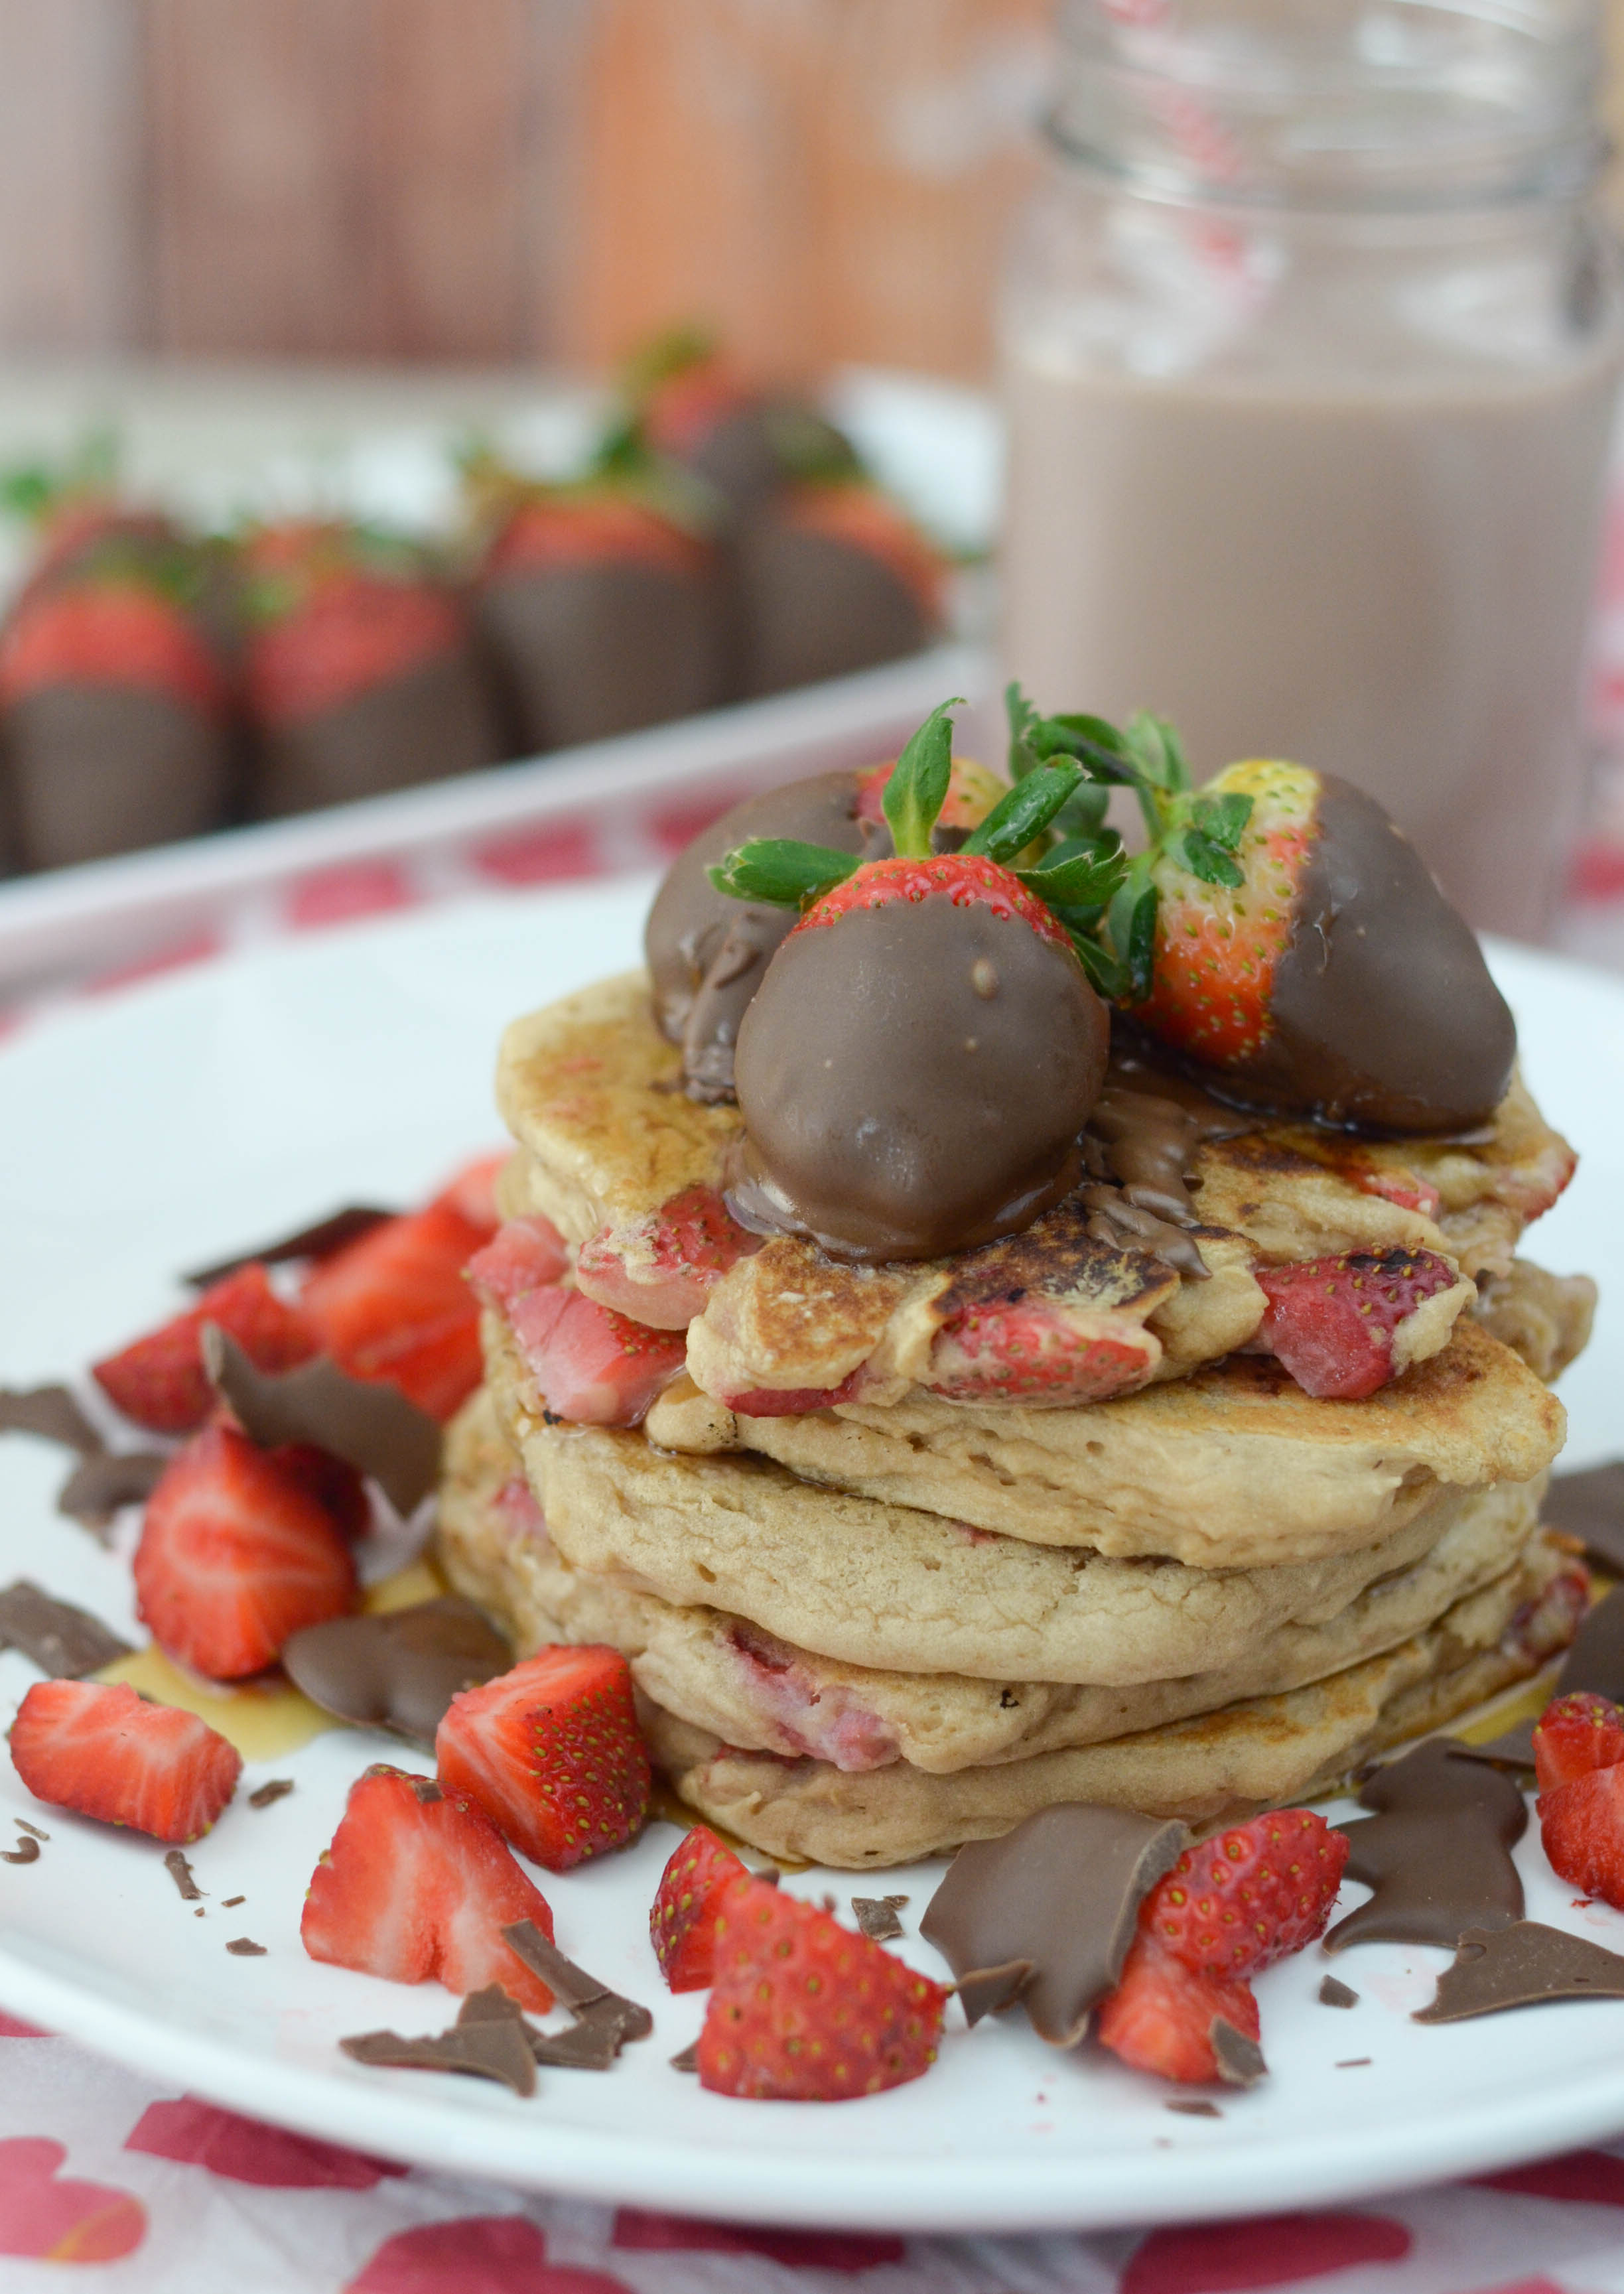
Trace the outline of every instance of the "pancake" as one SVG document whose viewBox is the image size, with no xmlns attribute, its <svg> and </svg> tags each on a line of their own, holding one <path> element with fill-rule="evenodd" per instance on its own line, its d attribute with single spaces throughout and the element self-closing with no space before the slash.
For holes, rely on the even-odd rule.
<svg viewBox="0 0 1624 2294">
<path fill-rule="evenodd" d="M 1288 1622 L 1271 1625 L 1269 1592 L 1241 1577 L 1190 1585 L 1192 1608 L 1227 1618 L 1207 1646 L 1229 1653 L 1220 1667 L 1115 1686 L 987 1680 L 955 1673 L 882 1671 L 824 1657 L 772 1634 L 718 1603 L 675 1604 L 608 1574 L 576 1567 L 553 1544 L 487 1392 L 481 1390 L 450 1428 L 440 1508 L 438 1555 L 454 1587 L 500 1616 L 523 1654 L 557 1641 L 608 1643 L 628 1656 L 637 1688 L 669 1712 L 735 1747 L 821 1759 L 853 1774 L 900 1760 L 937 1775 L 1108 1739 L 1321 1678 L 1397 1646 L 1514 1564 L 1536 1525 L 1538 1488 L 1511 1486 L 1450 1501 L 1362 1559 L 1386 1565 L 1335 1610 L 1337 1570 L 1272 1572 L 1304 1589 L 1319 1574 L 1321 1593 Z M 1115 1580 L 1135 1573 L 1135 1565 L 1100 1564 L 1106 1605 Z M 1236 1630 L 1250 1593 L 1259 1594 L 1257 1626 L 1248 1634 Z M 1447 1516 L 1435 1542 L 1405 1563 L 1417 1533 L 1430 1534 Z M 1161 1586 L 1192 1576 L 1171 1565 L 1156 1573 Z"/>
<path fill-rule="evenodd" d="M 1362 1141 L 1227 1109 L 1180 1079 L 1125 1053 L 1111 1073 L 1116 1108 L 1140 1110 L 1133 1121 L 1114 1121 L 1103 1102 L 1084 1138 L 1091 1178 L 1076 1196 L 1011 1241 L 920 1265 L 862 1267 L 833 1262 L 804 1240 L 776 1235 L 721 1277 L 689 1331 L 689 1368 L 701 1388 L 721 1399 L 828 1393 L 862 1370 L 866 1400 L 880 1407 L 946 1382 L 940 1352 L 957 1317 L 1016 1300 L 1063 1326 L 1075 1371 L 1056 1398 L 1063 1407 L 1181 1376 L 1252 1339 L 1265 1311 L 1255 1265 L 1352 1253 L 1433 1252 L 1461 1277 L 1402 1324 L 1394 1342 L 1398 1369 L 1442 1347 L 1478 1277 L 1506 1273 L 1522 1227 L 1554 1200 L 1573 1168 L 1571 1154 L 1517 1082 L 1481 1139 Z M 693 1189 L 720 1192 L 742 1129 L 737 1109 L 684 1096 L 680 1052 L 654 1026 L 645 974 L 606 980 L 513 1023 L 504 1037 L 498 1073 L 498 1103 L 521 1150 L 503 1180 L 504 1208 L 548 1216 L 572 1246 L 642 1227 L 672 1199 Z M 1158 1185 L 1128 1184 L 1155 1162 Z"/>
<path fill-rule="evenodd" d="M 662 1453 L 638 1432 L 548 1424 L 526 1409 L 514 1381 L 510 1352 L 488 1344 L 491 1389 L 503 1431 L 517 1451 L 557 1550 L 572 1564 L 675 1605 L 723 1607 L 802 1649 L 874 1669 L 1117 1686 L 1213 1670 L 1243 1661 L 1257 1639 L 1287 1623 L 1326 1623 L 1377 1577 L 1411 1566 L 1438 1542 L 1467 1500 L 1465 1490 L 1434 1486 L 1378 1533 L 1282 1566 L 1185 1567 L 1142 1538 L 1137 1557 L 1105 1556 L 1085 1546 L 1046 1547 L 908 1507 L 811 1484 L 762 1459 Z"/>
<path fill-rule="evenodd" d="M 1531 1672 L 1571 1639 L 1584 1602 L 1584 1580 L 1564 1551 L 1541 1535 L 1513 1570 L 1454 1606 L 1438 1623 L 1393 1649 L 1307 1687 L 1097 1745 L 936 1776 L 902 1762 L 853 1775 L 814 1759 L 784 1760 L 731 1747 L 644 1699 L 639 1712 L 654 1763 L 697 1814 L 773 1858 L 856 1869 L 906 1863 L 1007 1831 L 1038 1809 L 1072 1800 L 1125 1807 L 1209 1828 L 1241 1820 L 1262 1808 L 1320 1798 L 1344 1783 L 1371 1756 L 1407 1738 L 1440 1728 Z"/>
</svg>

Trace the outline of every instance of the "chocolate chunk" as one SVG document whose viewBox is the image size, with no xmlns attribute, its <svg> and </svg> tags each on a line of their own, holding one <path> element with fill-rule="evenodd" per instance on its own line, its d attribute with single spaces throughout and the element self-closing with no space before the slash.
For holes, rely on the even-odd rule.
<svg viewBox="0 0 1624 2294">
<path fill-rule="evenodd" d="M 12 1865 L 28 1865 L 39 1859 L 40 1849 L 37 1839 L 30 1835 L 23 1835 L 13 1851 L 0 1851 L 0 1859 Z"/>
<path fill-rule="evenodd" d="M 68 1387 L 58 1383 L 28 1389 L 0 1388 L 0 1433 L 15 1431 L 31 1434 L 77 1452 L 83 1458 L 101 1452 L 104 1444 Z"/>
<path fill-rule="evenodd" d="M 14 1647 L 52 1678 L 82 1678 L 131 1653 L 131 1645 L 110 1631 L 86 1611 L 50 1596 L 27 1580 L 18 1580 L 0 1592 L 0 1647 Z"/>
<path fill-rule="evenodd" d="M 1212 2023 L 1210 2038 L 1219 2078 L 1226 2084 L 1245 2088 L 1258 2083 L 1267 2074 L 1267 2067 L 1259 2045 L 1253 2039 L 1235 2028 L 1221 2016 Z"/>
<path fill-rule="evenodd" d="M 1182 2115 L 1215 2119 L 1222 2118 L 1219 2106 L 1210 2101 L 1173 2099 L 1165 2103 L 1164 2108 L 1169 2111 Z"/>
<path fill-rule="evenodd" d="M 1110 1808 L 1070 1802 L 1039 1810 L 1000 1839 L 962 1847 L 921 1920 L 920 1933 L 938 1948 L 953 1968 L 969 2022 L 1021 2000 L 1038 2035 L 1054 2046 L 1074 2046 L 1086 2032 L 1092 2010 L 1119 1981 L 1141 1899 L 1177 1859 L 1190 1837 L 1184 1826 Z"/>
<path fill-rule="evenodd" d="M 192 1289 L 205 1289 L 253 1262 L 266 1265 L 326 1258 L 398 1214 L 376 1206 L 346 1206 L 321 1219 L 267 1243 L 184 1274 L 181 1279 Z"/>
<path fill-rule="evenodd" d="M 248 1796 L 248 1805 L 257 1810 L 263 1810 L 295 1791 L 294 1780 L 289 1779 L 272 1779 L 259 1786 Z"/>
<path fill-rule="evenodd" d="M 861 1933 L 872 1940 L 882 1941 L 903 1936 L 904 1931 L 897 1913 L 910 1901 L 906 1895 L 889 1895 L 879 1899 L 854 1897 L 850 1903 Z"/>
<path fill-rule="evenodd" d="M 282 1647 L 281 1664 L 294 1684 L 323 1710 L 359 1725 L 378 1727 L 424 1746 L 432 1746 L 439 1723 L 455 1695 L 508 1671 L 514 1661 L 512 1647 L 473 1604 L 459 1596 L 447 1596 L 388 1613 L 337 1618 L 296 1631 Z"/>
<path fill-rule="evenodd" d="M 1365 1821 L 1341 1826 L 1351 1845 L 1346 1875 L 1372 1887 L 1374 1895 L 1330 1930 L 1324 1947 L 1332 1952 L 1367 1940 L 1453 1946 L 1466 1928 L 1508 1925 L 1523 1914 L 1523 1890 L 1509 1851 L 1526 1828 L 1529 1811 L 1514 1779 L 1484 1762 L 1456 1758 L 1449 1740 L 1432 1739 L 1376 1772 L 1358 1794 L 1360 1805 L 1377 1812 Z"/>
<path fill-rule="evenodd" d="M 443 2033 L 409 2038 L 386 2030 L 341 2038 L 337 2045 L 352 2059 L 370 2066 L 426 2069 L 485 2078 L 504 2085 L 525 2099 L 536 2092 L 535 2059 L 531 2049 L 534 2034 L 518 2007 L 497 1985 L 465 1997 L 455 2025 Z"/>
<path fill-rule="evenodd" d="M 325 1354 L 281 1375 L 261 1373 L 229 1334 L 210 1322 L 202 1329 L 202 1352 L 208 1375 L 252 1440 L 267 1448 L 290 1443 L 313 1443 L 375 1479 L 400 1515 L 409 1517 L 436 1485 L 442 1440 L 438 1423 L 392 1385 L 351 1379 Z"/>
<path fill-rule="evenodd" d="M 266 1956 L 267 1948 L 249 1939 L 243 1937 L 228 1941 L 225 1947 L 227 1952 L 234 1956 Z"/>
<path fill-rule="evenodd" d="M 1347 2059 L 1335 2062 L 1334 2069 L 1368 2067 L 1374 2059 L 1368 2057 L 1364 2058 Z"/>
<path fill-rule="evenodd" d="M 1322 1980 L 1318 1994 L 1319 2004 L 1334 2008 L 1350 2009 L 1359 2004 L 1360 1994 L 1336 1977 L 1328 1974 Z"/>
<path fill-rule="evenodd" d="M 41 1842 L 49 1842 L 51 1835 L 27 1820 L 20 1818 L 12 1818 L 18 1829 Z"/>
<path fill-rule="evenodd" d="M 1446 899 L 1420 856 L 1376 800 L 1334 775 L 1321 773 L 1312 841 L 1301 880 L 1288 945 L 1275 967 L 1271 1001 L 1271 1029 L 1257 1055 L 1224 1071 L 1222 1088 L 1336 1126 L 1424 1135 L 1456 1133 L 1487 1120 L 1505 1094 L 1516 1051 L 1515 1026 L 1468 925 Z"/>
<path fill-rule="evenodd" d="M 743 1225 L 806 1234 L 836 1257 L 864 1262 L 928 1259 L 1019 1232 L 1073 1191 L 1082 1173 L 1076 1138 L 1100 1094 L 1108 1047 L 1109 1017 L 1068 944 L 1055 945 L 1019 920 L 934 891 L 921 899 L 853 908 L 827 927 L 797 932 L 779 948 L 739 1028 L 735 1085 L 747 1134 L 726 1199 Z M 991 1003 L 977 990 L 977 969 L 990 964 L 1000 984 Z"/>
<path fill-rule="evenodd" d="M 200 1901 L 205 1893 L 197 1885 L 188 1859 L 179 1849 L 172 1849 L 164 1857 L 164 1865 L 175 1882 L 182 1899 L 190 1902 Z"/>
<path fill-rule="evenodd" d="M 1492 1931 L 1473 1926 L 1461 1933 L 1454 1963 L 1441 1975 L 1434 2000 L 1411 2018 L 1421 2023 L 1451 2022 L 1504 2010 L 1561 2000 L 1624 1997 L 1624 1956 L 1590 1941 L 1534 1922 L 1521 1921 Z"/>
<path fill-rule="evenodd" d="M 223 1899 L 221 1908 L 229 1908 L 239 1907 L 247 1900 L 246 1897 L 240 1894 L 229 1899 Z"/>
<path fill-rule="evenodd" d="M 1541 1509 L 1542 1521 L 1547 1525 L 1580 1540 L 1591 1558 L 1614 1573 L 1624 1576 L 1624 1459 L 1591 1468 L 1556 1475 L 1551 1479 Z"/>
<path fill-rule="evenodd" d="M 670 2059 L 670 2068 L 683 2073 L 698 2073 L 697 2041 L 695 2041 Z"/>
<path fill-rule="evenodd" d="M 567 1959 L 528 1919 L 502 1928 L 503 1936 L 522 1961 L 552 1989 L 557 2001 L 575 2017 L 573 2028 L 557 2035 L 532 2035 L 532 2045 L 537 2061 L 549 2065 L 598 2070 L 607 2069 L 624 2045 L 647 2037 L 654 2029 L 653 2017 L 646 2008 L 616 1993 Z"/>
<path fill-rule="evenodd" d="M 120 1508 L 146 1502 L 170 1460 L 163 1452 L 139 1451 L 115 1452 L 103 1451 L 82 1458 L 62 1485 L 57 1499 L 57 1511 L 98 1534 L 110 1527 Z"/>
</svg>

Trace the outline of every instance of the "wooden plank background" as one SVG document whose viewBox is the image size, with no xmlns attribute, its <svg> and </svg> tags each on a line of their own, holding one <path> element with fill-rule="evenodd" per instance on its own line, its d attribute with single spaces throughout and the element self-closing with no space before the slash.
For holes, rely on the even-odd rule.
<svg viewBox="0 0 1624 2294">
<path fill-rule="evenodd" d="M 988 368 L 991 301 L 1003 237 L 1035 165 L 1030 122 L 1042 97 L 1053 0 L 0 0 L 0 354 L 104 353 L 491 364 L 601 363 L 655 327 L 693 316 L 713 319 L 756 370 L 792 375 L 851 358 L 978 378 Z"/>
</svg>

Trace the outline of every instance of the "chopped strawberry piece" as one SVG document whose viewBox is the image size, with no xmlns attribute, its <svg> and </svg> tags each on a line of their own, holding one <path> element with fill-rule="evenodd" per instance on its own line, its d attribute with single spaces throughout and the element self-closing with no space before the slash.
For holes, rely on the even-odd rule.
<svg viewBox="0 0 1624 2294">
<path fill-rule="evenodd" d="M 929 1389 L 954 1401 L 997 1400 L 1079 1403 L 1098 1401 L 1143 1384 L 1156 1365 L 1157 1344 L 1137 1327 L 1097 1313 L 1072 1314 L 1061 1304 L 1028 1296 L 1019 1299 L 976 1302 L 948 1319 L 936 1336 L 931 1353 Z"/>
<path fill-rule="evenodd" d="M 485 1232 L 443 1200 L 417 1213 L 386 1221 L 315 1267 L 305 1279 L 300 1300 L 338 1366 L 354 1377 L 391 1382 L 426 1411 L 443 1420 L 453 1413 L 483 1377 L 477 1307 L 462 1272 L 486 1239 Z"/>
<path fill-rule="evenodd" d="M 1443 1259 L 1432 1253 L 1393 1249 L 1380 1255 L 1352 1253 L 1255 1270 L 1269 1304 L 1253 1348 L 1275 1354 L 1304 1391 L 1315 1398 L 1360 1399 L 1378 1390 L 1395 1372 L 1394 1332 L 1429 1298 L 1457 1285 L 1458 1278 Z"/>
<path fill-rule="evenodd" d="M 243 1761 L 226 1740 L 194 1714 L 147 1701 L 128 1686 L 63 1679 L 37 1682 L 25 1694 L 9 1735 L 12 1761 L 24 1784 L 37 1798 L 98 1819 L 131 1827 L 166 1843 L 185 1845 L 208 1831 L 232 1796 Z"/>
<path fill-rule="evenodd" d="M 696 2051 L 700 2082 L 713 2092 L 759 2099 L 832 2101 L 881 2092 L 920 2077 L 934 2062 L 948 1992 L 872 1941 L 845 1928 L 829 1914 L 749 1875 L 732 1881 L 717 1908 L 713 1988 Z"/>
<path fill-rule="evenodd" d="M 657 1395 L 686 1366 L 686 1343 L 682 1334 L 652 1330 L 560 1284 L 524 1293 L 509 1312 L 509 1321 L 527 1367 L 549 1412 L 571 1422 L 620 1426 L 638 1425 Z"/>
<path fill-rule="evenodd" d="M 264 1265 L 250 1261 L 204 1291 L 195 1306 L 92 1367 L 93 1377 L 123 1414 L 149 1430 L 166 1434 L 189 1433 L 202 1424 L 215 1399 L 201 1362 L 200 1334 L 204 1323 L 214 1322 L 238 1341 L 258 1370 L 273 1373 L 294 1368 L 317 1354 L 321 1342 L 315 1326 L 302 1308 L 285 1303 L 272 1289 Z"/>
<path fill-rule="evenodd" d="M 510 1314 L 519 1299 L 533 1289 L 556 1284 L 568 1269 L 568 1253 L 561 1235 L 550 1221 L 537 1214 L 507 1221 L 466 1265 L 466 1278 L 480 1301 Z"/>
<path fill-rule="evenodd" d="M 493 1825 L 473 1802 L 423 1777 L 377 1764 L 353 1786 L 337 1830 L 313 1875 L 301 1920 L 301 1940 L 313 1958 L 410 1984 L 435 1979 L 462 1995 L 497 1982 L 522 2006 L 543 2013 L 552 2005 L 552 1992 L 516 1955 L 501 1935 L 502 1927 L 528 1918 L 550 1940 L 554 1920 L 545 1899 L 517 1866 Z"/>
<path fill-rule="evenodd" d="M 353 1555 L 333 1516 L 313 1489 L 307 1468 L 296 1458 L 290 1468 L 283 1453 L 263 1452 L 232 1427 L 210 1426 L 173 1459 L 151 1493 L 134 1566 L 139 1615 L 166 1654 L 211 1679 L 233 1680 L 264 1669 L 295 1631 L 345 1613 L 354 1595 Z"/>
<path fill-rule="evenodd" d="M 807 1414 L 857 1398 L 865 1379 L 865 1365 L 861 1365 L 837 1387 L 827 1388 L 765 1388 L 743 1389 L 718 1397 L 736 1414 L 752 1417 L 772 1417 Z"/>
<path fill-rule="evenodd" d="M 1587 1771 L 1539 1794 L 1537 1806 L 1545 1852 L 1553 1869 L 1561 1879 L 1587 1896 L 1598 1897 L 1619 1908 L 1624 1908 L 1624 1762 Z"/>
<path fill-rule="evenodd" d="M 1436 1220 L 1442 1203 L 1438 1189 L 1407 1169 L 1382 1168 L 1367 1166 L 1356 1168 L 1349 1174 L 1361 1191 L 1391 1202 L 1397 1207 L 1416 1212 L 1430 1220 Z"/>
<path fill-rule="evenodd" d="M 1277 1960 L 1300 1949 L 1325 1932 L 1351 1848 L 1347 1837 L 1311 1810 L 1296 1809 L 1263 1814 L 1188 1849 L 1144 1899 L 1139 1916 L 1140 1932 L 1198 1976 L 1247 1980 Z"/>
<path fill-rule="evenodd" d="M 1246 1981 L 1198 1974 L 1141 1932 L 1131 1947 L 1119 1984 L 1099 2008 L 1094 2027 L 1099 2041 L 1130 2066 L 1178 2083 L 1204 2083 L 1246 2077 L 1231 2051 L 1227 2059 L 1214 2044 L 1220 2024 L 1255 2045 L 1261 2032 L 1256 2001 Z"/>
<path fill-rule="evenodd" d="M 706 1827 L 694 1825 L 685 1836 L 665 1867 L 650 1913 L 651 1939 L 663 1974 L 673 1994 L 708 1988 L 713 1981 L 717 1917 L 723 1895 L 735 1880 L 747 1874 L 743 1861 Z"/>
<path fill-rule="evenodd" d="M 1542 1794 L 1550 1792 L 1589 1772 L 1613 1766 L 1624 1760 L 1624 1708 L 1603 1696 L 1579 1692 L 1559 1696 L 1547 1705 L 1533 1733 L 1533 1745 L 1539 1789 Z"/>
<path fill-rule="evenodd" d="M 621 1653 L 605 1647 L 548 1647 L 492 1680 L 455 1696 L 436 1734 L 436 1764 L 446 1788 L 472 1797 L 520 1851 L 554 1871 L 564 1872 L 585 1859 L 627 1844 L 645 1821 L 653 1784 L 649 1762 L 637 1727 L 629 1666 Z"/>
<path fill-rule="evenodd" d="M 496 1182 L 512 1155 L 509 1148 L 470 1160 L 434 1196 L 432 1206 L 446 1206 L 487 1236 L 494 1235 L 502 1220 L 495 1195 Z"/>
<path fill-rule="evenodd" d="M 702 1311 L 717 1282 L 739 1259 L 760 1249 L 760 1239 L 737 1224 L 715 1191 L 696 1185 L 670 1199 L 656 1211 L 618 1228 L 605 1227 L 580 1249 L 575 1279 L 584 1295 L 644 1324 L 660 1329 L 682 1330 Z"/>
</svg>

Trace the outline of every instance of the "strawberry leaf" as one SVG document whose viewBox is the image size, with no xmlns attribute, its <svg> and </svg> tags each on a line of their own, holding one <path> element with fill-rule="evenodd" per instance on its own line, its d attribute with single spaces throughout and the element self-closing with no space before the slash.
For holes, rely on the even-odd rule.
<svg viewBox="0 0 1624 2294">
<path fill-rule="evenodd" d="M 1040 766 L 1035 764 L 1008 793 L 965 841 L 961 850 L 1005 863 L 1049 827 L 1081 780 L 1082 769 L 1068 758 Z"/>
<path fill-rule="evenodd" d="M 1111 791 L 1108 785 L 1086 780 L 1079 784 L 1051 824 L 1052 831 L 1063 840 L 1096 841 L 1102 834 Z"/>
<path fill-rule="evenodd" d="M 1252 796 L 1231 792 L 1218 797 L 1197 795 L 1190 813 L 1193 824 L 1216 849 L 1230 854 L 1236 852 L 1251 818 L 1254 803 Z"/>
<path fill-rule="evenodd" d="M 1085 908 L 1101 909 L 1115 898 L 1127 874 L 1127 863 L 1119 851 L 1076 854 L 1035 870 L 1017 872 L 1023 885 L 1052 907 L 1067 909 Z"/>
<path fill-rule="evenodd" d="M 953 722 L 946 712 L 965 704 L 961 696 L 940 704 L 905 744 L 883 792 L 882 803 L 898 858 L 924 858 L 930 855 L 932 832 L 947 794 L 951 773 Z"/>
<path fill-rule="evenodd" d="M 1018 681 L 1011 681 L 1005 687 L 1004 702 L 1010 729 L 1008 768 L 1011 783 L 1018 785 L 1036 768 L 1042 760 L 1032 744 L 1031 735 L 1043 720 Z"/>
<path fill-rule="evenodd" d="M 706 873 L 715 888 L 727 896 L 747 901 L 802 907 L 853 874 L 859 865 L 859 857 L 801 841 L 755 838 L 736 848 Z"/>
<path fill-rule="evenodd" d="M 1203 882 L 1238 889 L 1245 883 L 1244 873 L 1229 853 L 1221 850 L 1201 829 L 1190 825 L 1174 831 L 1164 840 L 1161 849 L 1164 857 Z"/>
<path fill-rule="evenodd" d="M 1126 969 L 1103 944 L 1086 931 L 1072 931 L 1072 940 L 1075 951 L 1086 974 L 1098 993 L 1108 1001 L 1117 1002 L 1126 998 L 1130 983 Z"/>
<path fill-rule="evenodd" d="M 1171 723 L 1141 710 L 1130 722 L 1125 734 L 1128 749 L 1146 779 L 1154 787 L 1173 794 L 1188 791 L 1191 785 L 1190 769 L 1181 739 Z"/>
<path fill-rule="evenodd" d="M 1129 870 L 1124 883 L 1113 898 L 1108 912 L 1108 926 L 1113 950 L 1125 971 L 1127 1000 L 1142 1003 L 1150 994 L 1158 896 L 1141 858 Z"/>
</svg>

